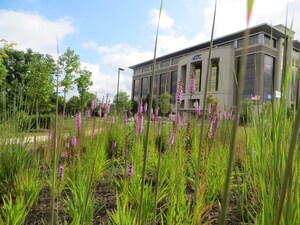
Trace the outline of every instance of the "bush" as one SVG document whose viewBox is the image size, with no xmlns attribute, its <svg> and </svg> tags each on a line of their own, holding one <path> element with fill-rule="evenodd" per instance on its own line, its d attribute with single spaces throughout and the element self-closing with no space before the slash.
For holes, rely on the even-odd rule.
<svg viewBox="0 0 300 225">
<path fill-rule="evenodd" d="M 240 123 L 241 125 L 245 125 L 251 123 L 252 123 L 253 119 L 253 104 L 251 100 L 247 99 L 242 102 L 242 104 L 240 114 Z"/>
</svg>

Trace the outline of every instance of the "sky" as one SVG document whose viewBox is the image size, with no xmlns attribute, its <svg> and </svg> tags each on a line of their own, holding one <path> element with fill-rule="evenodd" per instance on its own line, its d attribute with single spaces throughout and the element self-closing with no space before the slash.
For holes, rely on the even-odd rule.
<svg viewBox="0 0 300 225">
<path fill-rule="evenodd" d="M 133 71 L 128 67 L 142 62 L 153 59 L 154 44 L 160 4 L 160 0 L 17 0 L 0 0 L 0 38 L 17 44 L 14 48 L 22 50 L 30 48 L 38 52 L 50 54 L 57 59 L 57 39 L 59 48 L 59 54 L 63 54 L 69 46 L 74 51 L 80 56 L 82 67 L 91 71 L 93 84 L 89 91 L 96 94 L 100 100 L 107 93 L 111 99 L 116 95 L 117 89 L 118 68 L 125 68 L 120 73 L 120 90 L 125 91 L 131 96 L 131 88 Z M 214 6 L 215 0 L 164 0 L 158 39 L 158 56 L 166 54 L 204 42 L 209 41 L 211 30 Z M 285 23 L 288 9 L 288 16 L 287 23 L 290 28 L 292 24 L 296 39 L 300 40 L 300 0 L 255 0 L 250 26 L 265 23 L 276 25 Z M 218 0 L 215 30 L 214 37 L 220 37 L 246 28 L 246 0 Z M 77 95 L 76 88 L 67 96 Z"/>
</svg>

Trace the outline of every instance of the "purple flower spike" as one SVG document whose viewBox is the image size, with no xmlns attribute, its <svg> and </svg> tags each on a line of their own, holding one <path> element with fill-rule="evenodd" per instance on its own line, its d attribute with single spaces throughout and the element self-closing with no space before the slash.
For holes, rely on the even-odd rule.
<svg viewBox="0 0 300 225">
<path fill-rule="evenodd" d="M 58 172 L 58 176 L 60 181 L 63 179 L 64 175 L 64 166 L 65 165 L 61 164 L 59 166 Z"/>
<path fill-rule="evenodd" d="M 89 118 L 91 117 L 91 111 L 89 107 L 86 111 L 86 117 Z"/>
<path fill-rule="evenodd" d="M 191 75 L 190 82 L 190 97 L 192 97 L 195 93 L 196 88 L 195 85 L 195 75 L 193 75 L 195 74 Z"/>
<path fill-rule="evenodd" d="M 144 111 L 146 114 L 148 107 L 148 105 L 146 101 L 144 104 Z"/>
<path fill-rule="evenodd" d="M 76 125 L 78 133 L 78 135 L 80 135 L 81 127 L 81 114 L 82 113 L 78 112 L 76 114 Z"/>
<path fill-rule="evenodd" d="M 66 151 L 62 151 L 61 154 L 61 158 L 66 158 L 68 154 Z"/>
<path fill-rule="evenodd" d="M 91 110 L 93 111 L 96 107 L 96 98 L 93 98 L 91 105 Z"/>
<path fill-rule="evenodd" d="M 141 99 L 138 105 L 138 113 L 143 113 L 143 108 L 142 101 Z"/>
<path fill-rule="evenodd" d="M 128 121 L 128 118 L 127 113 L 125 113 L 123 119 L 124 125 L 126 125 Z"/>
<path fill-rule="evenodd" d="M 102 109 L 103 108 L 99 107 L 98 112 L 98 116 L 101 117 L 102 117 Z"/>
<path fill-rule="evenodd" d="M 70 145 L 69 141 L 68 143 L 67 141 L 65 146 L 68 150 L 70 146 Z"/>
<path fill-rule="evenodd" d="M 133 175 L 134 171 L 133 170 L 133 166 L 132 162 L 130 162 L 127 169 L 127 173 L 128 179 L 132 179 L 131 178 Z"/>
<path fill-rule="evenodd" d="M 183 85 L 182 81 L 179 81 L 177 84 L 176 100 L 178 104 L 179 105 L 180 105 L 183 99 Z"/>
<path fill-rule="evenodd" d="M 173 123 L 173 127 L 171 136 L 169 141 L 169 145 L 173 145 L 175 141 L 176 129 L 176 125 L 174 121 Z"/>
<path fill-rule="evenodd" d="M 71 140 L 71 143 L 74 148 L 77 146 L 77 140 L 76 136 L 73 136 Z"/>
</svg>

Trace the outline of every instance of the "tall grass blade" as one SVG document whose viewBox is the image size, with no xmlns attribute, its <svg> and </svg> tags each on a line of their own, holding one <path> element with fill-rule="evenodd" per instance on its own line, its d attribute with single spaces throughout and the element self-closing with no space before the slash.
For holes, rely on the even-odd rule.
<svg viewBox="0 0 300 225">
<path fill-rule="evenodd" d="M 236 106 L 234 114 L 235 118 L 232 130 L 232 136 L 230 146 L 229 156 L 228 161 L 226 177 L 224 188 L 224 195 L 222 200 L 221 213 L 220 217 L 219 218 L 219 225 L 223 225 L 225 224 L 227 208 L 228 206 L 229 196 L 230 184 L 231 172 L 234 159 L 234 150 L 236 141 L 237 133 L 239 122 L 239 114 L 241 103 L 243 89 L 244 83 L 244 77 L 246 72 L 247 58 L 248 46 L 250 29 L 249 28 L 250 17 L 251 17 L 254 0 L 248 0 L 247 17 L 247 29 L 245 30 L 244 39 L 244 46 L 242 59 L 238 79 L 238 85 L 236 97 Z"/>
<path fill-rule="evenodd" d="M 146 135 L 144 145 L 143 167 L 142 170 L 142 179 L 141 188 L 140 199 L 138 209 L 138 224 L 141 225 L 142 219 L 142 215 L 143 201 L 144 187 L 145 183 L 146 167 L 147 155 L 148 151 L 149 137 L 151 118 L 151 114 L 153 95 L 153 87 L 155 71 L 156 61 L 157 44 L 158 38 L 158 34 L 160 21 L 163 3 L 163 0 L 161 0 L 160 8 L 157 26 L 155 43 L 154 50 L 154 57 L 153 62 L 152 73 L 150 81 L 150 86 L 149 90 L 150 94 L 149 99 L 149 109 L 147 113 L 147 120 Z"/>
<path fill-rule="evenodd" d="M 203 107 L 203 111 L 201 123 L 200 138 L 200 140 L 198 152 L 197 166 L 196 175 L 195 187 L 194 198 L 194 209 L 197 209 L 197 205 L 198 193 L 200 175 L 201 163 L 201 153 L 203 144 L 204 122 L 206 115 L 206 102 L 208 87 L 208 82 L 210 74 L 211 68 L 211 55 L 213 44 L 213 39 L 215 23 L 216 14 L 217 4 L 217 0 L 215 0 L 215 4 L 213 21 L 211 33 L 211 38 L 209 51 L 207 69 L 206 78 L 204 94 Z M 198 211 L 194 210 L 194 216 L 196 216 L 197 212 Z"/>
</svg>

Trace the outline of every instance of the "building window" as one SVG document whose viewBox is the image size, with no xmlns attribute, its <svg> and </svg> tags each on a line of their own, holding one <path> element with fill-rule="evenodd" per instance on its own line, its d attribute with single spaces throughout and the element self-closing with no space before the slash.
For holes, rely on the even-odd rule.
<svg viewBox="0 0 300 225">
<path fill-rule="evenodd" d="M 219 79 L 219 59 L 212 59 L 211 64 L 211 76 L 209 88 L 210 91 L 218 91 Z"/>
<path fill-rule="evenodd" d="M 177 79 L 178 71 L 174 71 L 172 72 L 171 73 L 171 83 L 170 94 L 172 95 L 171 102 L 173 104 L 175 104 L 176 100 L 176 96 L 177 84 Z"/>
<path fill-rule="evenodd" d="M 166 61 L 161 62 L 161 68 L 168 67 L 170 64 L 170 60 L 166 60 Z"/>
<path fill-rule="evenodd" d="M 253 54 L 247 56 L 247 60 L 246 71 L 244 79 L 244 83 L 243 98 L 252 98 L 250 97 L 256 95 L 255 90 L 255 86 L 256 68 L 255 55 Z M 237 60 L 237 66 L 238 76 L 240 76 L 241 61 L 242 61 L 240 56 Z"/>
<path fill-rule="evenodd" d="M 158 88 L 158 80 L 159 76 L 157 75 L 155 75 L 154 80 L 153 94 L 154 98 L 157 96 Z"/>
<path fill-rule="evenodd" d="M 160 74 L 160 80 L 159 84 L 160 82 L 159 91 L 159 95 L 160 95 L 166 91 L 168 91 L 167 80 L 167 73 L 162 73 L 164 74 Z"/>
<path fill-rule="evenodd" d="M 273 88 L 273 84 L 274 68 L 274 58 L 268 55 L 265 55 L 264 58 L 264 94 L 264 99 L 269 100 L 267 99 L 271 99 L 272 92 Z"/>
<path fill-rule="evenodd" d="M 266 44 L 274 48 L 276 48 L 276 41 L 273 37 L 272 40 L 270 36 L 265 34 L 264 37 L 264 44 Z"/>
<path fill-rule="evenodd" d="M 141 73 L 142 71 L 142 69 L 140 68 L 136 69 L 135 68 L 134 74 L 136 75 Z"/>
<path fill-rule="evenodd" d="M 144 99 L 146 98 L 149 93 L 149 86 L 150 82 L 148 81 L 150 81 L 149 77 L 144 77 L 146 78 L 142 78 L 142 96 L 140 96 Z"/>
<path fill-rule="evenodd" d="M 259 36 L 257 33 L 256 35 L 250 36 L 248 42 L 249 46 L 252 45 L 258 44 L 259 42 Z M 244 46 L 244 39 L 239 39 L 237 42 L 237 48 L 245 47 Z"/>
<path fill-rule="evenodd" d="M 183 88 L 183 93 L 185 93 L 186 78 L 187 69 L 187 65 L 185 65 L 181 67 L 181 80 L 183 84 L 182 90 Z"/>
<path fill-rule="evenodd" d="M 138 101 L 140 97 L 139 92 L 140 94 L 140 80 L 138 79 L 139 80 L 134 80 L 133 84 L 134 88 L 133 86 L 134 93 L 133 94 L 133 99 L 136 101 Z"/>
<path fill-rule="evenodd" d="M 182 56 L 174 58 L 172 60 L 172 65 L 177 65 L 181 57 Z"/>
<path fill-rule="evenodd" d="M 149 65 L 144 67 L 143 66 L 142 71 L 143 73 L 151 71 L 150 70 L 150 66 Z"/>
<path fill-rule="evenodd" d="M 195 81 L 196 91 L 200 92 L 201 90 L 201 86 L 202 70 L 202 63 L 198 64 L 196 64 L 195 67 L 194 76 L 195 74 Z"/>
</svg>

